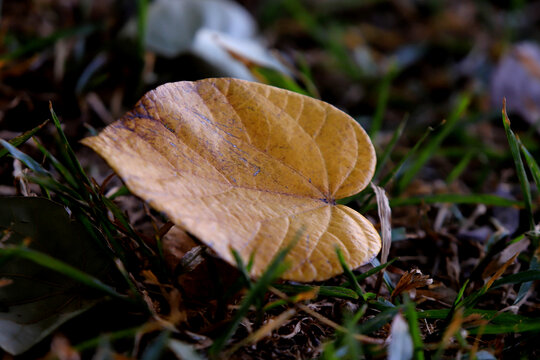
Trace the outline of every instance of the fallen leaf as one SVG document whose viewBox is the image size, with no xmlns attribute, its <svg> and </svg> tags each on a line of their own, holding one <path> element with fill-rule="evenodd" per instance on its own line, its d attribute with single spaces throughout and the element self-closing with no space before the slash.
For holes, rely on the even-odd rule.
<svg viewBox="0 0 540 360">
<path fill-rule="evenodd" d="M 423 275 L 419 269 L 413 269 L 403 274 L 391 295 L 392 299 L 393 298 L 404 292 L 409 291 L 414 291 L 418 288 L 430 285 L 433 283 L 433 279 L 430 278 L 429 275 Z"/>
<path fill-rule="evenodd" d="M 0 260 L 0 348 L 13 355 L 21 354 L 39 342 L 63 323 L 87 310 L 102 300 L 103 296 L 81 287 L 80 283 L 62 274 L 25 259 L 2 254 Z M 33 197 L 2 197 L 0 201 L 0 233 L 4 234 L 1 245 L 4 247 L 24 245 L 35 251 L 53 256 L 57 259 L 99 278 L 106 278 L 111 269 L 112 265 L 106 255 L 80 222 L 71 219 L 63 206 L 45 198 Z"/>
<path fill-rule="evenodd" d="M 327 103 L 288 91 L 269 86 L 236 79 L 222 78 L 165 84 L 146 94 L 133 109 L 118 121 L 105 128 L 98 136 L 84 139 L 83 143 L 98 152 L 120 176 L 132 192 L 149 202 L 151 206 L 165 213 L 172 221 L 197 237 L 228 262 L 234 264 L 231 248 L 236 249 L 247 264 L 252 252 L 255 260 L 250 275 L 257 276 L 263 272 L 275 254 L 289 244 L 303 228 L 300 239 L 287 258 L 291 266 L 282 278 L 299 281 L 324 280 L 341 273 L 342 269 L 334 250 L 336 245 L 340 247 L 349 266 L 354 269 L 368 262 L 380 251 L 381 242 L 378 234 L 370 222 L 351 208 L 337 204 L 335 200 L 356 194 L 368 184 L 373 174 L 376 159 L 374 149 L 368 136 L 355 120 Z"/>
<path fill-rule="evenodd" d="M 212 66 L 218 74 L 249 80 L 254 80 L 257 78 L 252 72 L 250 66 L 246 62 L 271 69 L 276 71 L 284 76 L 288 76 L 290 72 L 258 38 L 241 38 L 217 31 L 203 28 L 196 33 L 191 49 L 192 53 L 196 55 Z"/>
<path fill-rule="evenodd" d="M 256 33 L 256 25 L 254 20 L 247 10 L 235 2 L 227 0 L 158 0 L 149 4 L 148 9 L 147 29 L 145 33 L 144 44 L 147 49 L 163 56 L 174 57 L 189 50 L 193 44 L 195 36 L 200 29 L 206 29 L 213 30 L 239 38 L 252 38 Z M 133 18 L 126 26 L 122 33 L 134 39 L 137 35 L 137 19 Z"/>
</svg>

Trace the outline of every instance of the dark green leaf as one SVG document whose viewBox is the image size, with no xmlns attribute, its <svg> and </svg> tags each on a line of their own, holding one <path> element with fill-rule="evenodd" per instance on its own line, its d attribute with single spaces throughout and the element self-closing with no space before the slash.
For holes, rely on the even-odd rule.
<svg viewBox="0 0 540 360">
<path fill-rule="evenodd" d="M 503 123 L 516 169 L 516 173 L 520 183 L 529 221 L 530 230 L 534 230 L 535 226 L 533 211 L 532 200 L 530 186 L 521 157 L 517 138 L 510 127 L 510 122 L 506 113 L 506 100 L 504 100 L 502 113 L 503 117 Z"/>
<path fill-rule="evenodd" d="M 114 291 L 94 277 L 106 277 L 111 267 L 109 259 L 89 236 L 82 225 L 71 220 L 63 207 L 45 198 L 27 197 L 0 197 L 0 228 L 7 236 L 0 251 L 0 258 L 8 261 L 0 261 L 0 278 L 10 279 L 12 283 L 0 288 L 0 306 L 3 310 L 0 314 L 0 347 L 13 354 L 20 354 L 39 341 L 62 323 L 90 307 L 102 298 L 102 294 L 81 286 L 80 280 L 91 282 L 94 287 L 108 288 L 113 293 Z M 76 278 L 82 274 L 84 278 Z"/>
</svg>

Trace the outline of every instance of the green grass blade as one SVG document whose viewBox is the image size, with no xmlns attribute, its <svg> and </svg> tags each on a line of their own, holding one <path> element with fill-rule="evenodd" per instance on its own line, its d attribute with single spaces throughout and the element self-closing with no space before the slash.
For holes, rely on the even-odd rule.
<svg viewBox="0 0 540 360">
<path fill-rule="evenodd" d="M 363 334 L 369 334 L 380 329 L 382 327 L 392 321 L 394 317 L 399 311 L 404 309 L 403 305 L 398 307 L 389 308 L 381 312 L 372 318 L 369 319 L 362 323 L 358 327 L 358 333 Z"/>
<path fill-rule="evenodd" d="M 266 270 L 259 279 L 249 291 L 242 302 L 240 307 L 235 314 L 233 318 L 222 335 L 215 340 L 210 349 L 209 353 L 212 357 L 216 357 L 222 350 L 228 341 L 234 334 L 238 326 L 249 310 L 250 306 L 256 302 L 267 290 L 271 283 L 287 270 L 287 266 L 284 262 L 284 260 L 289 251 L 296 245 L 299 235 L 298 235 L 294 241 L 276 255 Z"/>
<path fill-rule="evenodd" d="M 137 0 L 137 48 L 140 59 L 144 59 L 145 44 L 145 40 L 147 28 L 148 12 L 149 5 L 148 4 L 148 0 Z"/>
<path fill-rule="evenodd" d="M 369 133 L 370 138 L 373 140 L 375 139 L 382 126 L 383 119 L 386 109 L 388 101 L 390 89 L 391 84 L 393 80 L 399 73 L 398 68 L 395 64 L 392 64 L 382 79 L 379 86 L 378 93 L 377 103 L 375 113 L 372 119 L 370 128 Z"/>
<path fill-rule="evenodd" d="M 458 121 L 470 102 L 470 97 L 462 95 L 459 100 L 457 105 L 442 128 L 421 151 L 418 157 L 401 177 L 397 185 L 397 194 L 401 193 L 410 183 L 439 147 L 442 142 L 450 133 L 454 128 Z"/>
<path fill-rule="evenodd" d="M 120 196 L 122 196 L 129 195 L 130 193 L 129 189 L 124 185 L 122 185 L 119 189 L 109 196 L 107 197 L 111 200 L 113 200 Z"/>
<path fill-rule="evenodd" d="M 464 317 L 466 317 L 474 314 L 479 315 L 484 319 L 489 321 L 490 323 L 481 330 L 481 327 L 472 328 L 468 330 L 470 334 L 476 334 L 481 331 L 484 334 L 496 334 L 517 332 L 534 331 L 539 329 L 540 323 L 539 319 L 526 317 L 508 312 L 502 312 L 495 310 L 473 309 L 465 309 L 464 313 Z M 444 319 L 449 316 L 450 310 L 444 309 L 436 310 L 425 310 L 417 313 L 419 318 L 430 319 Z"/>
<path fill-rule="evenodd" d="M 414 302 L 411 300 L 407 294 L 404 295 L 405 310 L 405 314 L 408 321 L 410 334 L 413 342 L 414 352 L 414 359 L 420 360 L 424 360 L 424 345 L 422 340 L 420 331 L 418 323 L 418 317 Z"/>
<path fill-rule="evenodd" d="M 481 315 L 484 319 L 488 320 L 492 323 L 497 324 L 513 324 L 517 322 L 522 322 L 528 319 L 528 318 L 524 316 L 518 315 L 508 312 L 502 312 L 495 310 L 490 310 L 471 308 L 469 309 L 464 309 L 464 317 L 474 314 Z M 450 310 L 448 309 L 434 309 L 432 310 L 425 310 L 418 312 L 418 317 L 428 319 L 444 319 L 448 317 Z"/>
<path fill-rule="evenodd" d="M 529 181 L 521 158 L 520 151 L 517 138 L 510 127 L 510 121 L 506 112 L 506 100 L 504 100 L 502 114 L 503 123 L 506 134 L 515 166 L 517 175 L 521 186 L 522 193 L 529 222 L 530 230 L 534 230 L 535 226 L 532 203 L 532 199 Z"/>
<path fill-rule="evenodd" d="M 377 185 L 380 187 L 384 188 L 387 183 L 395 177 L 402 167 L 416 152 L 434 129 L 429 126 L 424 133 L 411 149 L 410 149 L 400 161 Z M 370 195 L 361 202 L 360 208 L 360 212 L 365 212 L 368 205 L 375 195 L 371 187 L 368 187 L 361 192 L 355 195 L 342 199 L 338 199 L 337 203 L 345 205 L 354 200 L 364 198 L 368 194 Z"/>
<path fill-rule="evenodd" d="M 14 146 L 8 142 L 4 140 L 0 139 L 0 142 L 9 153 L 16 159 L 20 161 L 37 174 L 44 176 L 50 176 L 49 172 L 45 170 L 42 166 L 29 156 L 19 150 Z"/>
<path fill-rule="evenodd" d="M 540 270 L 528 270 L 521 272 L 504 277 L 495 281 L 490 289 L 495 289 L 504 285 L 511 284 L 518 284 L 526 282 L 540 280 Z"/>
<path fill-rule="evenodd" d="M 51 115 L 59 136 L 60 136 L 61 147 L 61 151 L 66 154 L 66 159 L 68 163 L 72 167 L 71 172 L 75 175 L 80 178 L 83 183 L 89 185 L 88 189 L 93 189 L 92 183 L 86 174 L 78 160 L 68 140 L 63 131 L 59 120 L 52 106 L 52 103 L 49 103 L 49 108 Z"/>
<path fill-rule="evenodd" d="M 469 279 L 467 279 L 464 284 L 460 289 L 460 290 L 457 295 L 454 304 L 455 304 L 459 303 L 462 299 L 465 291 L 469 283 Z"/>
<path fill-rule="evenodd" d="M 35 139 L 35 144 L 45 157 L 49 160 L 52 165 L 60 174 L 72 188 L 77 189 L 79 188 L 79 183 L 75 179 L 67 168 L 61 163 L 46 149 Z"/>
<path fill-rule="evenodd" d="M 375 171 L 373 179 L 377 179 L 378 176 L 381 170 L 384 166 L 388 160 L 397 142 L 400 138 L 406 126 L 408 120 L 408 116 L 405 116 L 398 126 L 394 132 L 390 141 L 386 147 L 383 153 L 380 157 L 377 162 Z"/>
<path fill-rule="evenodd" d="M 235 259 L 237 266 L 237 267 L 241 273 L 245 283 L 248 287 L 250 290 L 253 286 L 253 284 L 249 275 L 249 271 L 245 265 L 244 264 L 243 260 L 240 255 L 235 249 L 231 249 L 233 255 Z"/>
<path fill-rule="evenodd" d="M 253 65 L 255 66 L 249 66 L 249 70 L 253 73 L 258 74 L 257 78 L 262 78 L 263 82 L 269 85 L 281 88 L 295 92 L 304 95 L 311 95 L 298 84 L 292 77 L 277 70 L 268 67 Z"/>
<path fill-rule="evenodd" d="M 446 183 L 449 184 L 453 183 L 456 179 L 458 179 L 465 170 L 473 157 L 475 153 L 472 151 L 470 151 L 466 153 L 464 157 L 462 157 L 458 164 L 454 167 L 446 179 Z"/>
<path fill-rule="evenodd" d="M 514 301 L 514 305 L 520 303 L 523 298 L 527 295 L 530 288 L 532 287 L 533 281 L 526 281 L 521 284 L 517 295 L 515 300 Z M 540 264 L 537 257 L 533 256 L 529 264 L 529 270 L 538 271 L 540 271 Z"/>
<path fill-rule="evenodd" d="M 540 191 L 540 168 L 538 164 L 530 153 L 523 144 L 519 141 L 520 148 L 522 153 L 529 168 L 536 185 L 538 190 L 539 193 Z"/>
<path fill-rule="evenodd" d="M 298 293 L 311 291 L 318 288 L 318 296 L 333 297 L 355 300 L 359 298 L 358 294 L 354 291 L 348 288 L 340 286 L 319 286 L 321 287 L 307 285 L 285 284 L 275 284 L 274 287 L 283 292 L 296 294 Z"/>
<path fill-rule="evenodd" d="M 519 201 L 504 198 L 496 195 L 486 194 L 436 194 L 434 195 L 427 195 L 404 198 L 394 198 L 389 201 L 391 207 L 407 206 L 411 205 L 444 203 L 457 204 L 483 204 L 487 206 L 512 207 L 523 207 L 523 203 Z M 375 208 L 375 204 L 371 204 L 365 208 L 367 210 L 371 210 Z"/>
<path fill-rule="evenodd" d="M 365 300 L 364 296 L 364 292 L 360 286 L 355 276 L 347 264 L 339 247 L 335 247 L 337 248 L 335 250 L 338 257 L 338 259 L 343 269 L 345 274 L 349 280 L 349 283 L 352 284 L 352 287 L 356 294 L 357 293 L 359 297 L 363 298 Z"/>
<path fill-rule="evenodd" d="M 435 129 L 431 127 L 428 127 L 421 137 L 409 151 L 405 155 L 395 167 L 381 180 L 378 186 L 383 187 L 391 180 L 395 177 L 395 176 L 401 169 L 406 162 L 413 157 L 424 142 Z"/>
<path fill-rule="evenodd" d="M 399 258 L 395 258 L 391 260 L 384 264 L 379 265 L 369 270 L 364 273 L 357 275 L 355 277 L 358 282 L 363 281 L 369 277 L 381 271 L 390 265 L 397 260 Z M 346 282 L 341 285 L 343 286 L 350 286 L 350 282 Z"/>
<path fill-rule="evenodd" d="M 24 177 L 31 182 L 39 185 L 45 189 L 49 191 L 53 191 L 59 195 L 64 196 L 70 199 L 72 203 L 76 203 L 80 206 L 85 206 L 79 193 L 63 184 L 60 183 L 50 176 L 33 176 L 29 175 Z"/>
<path fill-rule="evenodd" d="M 26 55 L 34 53 L 53 45 L 60 39 L 76 36 L 87 36 L 99 28 L 95 25 L 83 25 L 75 28 L 59 30 L 48 36 L 35 39 L 11 52 L 6 54 L 0 55 L 0 60 L 14 60 Z"/>
<path fill-rule="evenodd" d="M 387 183 L 392 180 L 405 163 L 413 156 L 434 129 L 429 127 L 422 136 L 393 169 L 376 185 L 383 188 L 384 188 Z M 375 195 L 370 186 L 360 193 L 351 197 L 338 201 L 339 204 L 346 204 L 351 201 L 363 197 L 367 193 L 371 194 L 362 202 L 360 206 L 361 212 L 365 212 L 368 205 Z"/>
<path fill-rule="evenodd" d="M 499 335 L 505 333 L 518 333 L 532 331 L 540 331 L 540 319 L 531 319 L 528 321 L 519 323 L 504 325 L 497 325 L 489 324 L 483 327 L 479 327 L 467 330 L 469 333 L 473 335 L 480 333 L 488 335 L 492 334 Z"/>
<path fill-rule="evenodd" d="M 113 201 L 105 196 L 99 196 L 100 199 L 107 208 L 107 209 L 111 211 L 115 218 L 119 221 L 122 226 L 124 230 L 130 237 L 136 241 L 144 253 L 148 256 L 156 257 L 154 253 L 135 231 L 133 229 L 130 223 L 124 214 Z"/>
<path fill-rule="evenodd" d="M 19 246 L 13 247 L 8 247 L 0 248 L 0 258 L 6 256 L 23 258 L 50 269 L 56 271 L 85 285 L 103 292 L 115 298 L 126 300 L 128 299 L 126 296 L 119 293 L 111 287 L 102 282 L 98 279 L 79 270 L 70 265 L 63 262 L 43 253 L 24 247 Z"/>
<path fill-rule="evenodd" d="M 46 121 L 32 129 L 23 133 L 8 141 L 8 143 L 15 147 L 17 147 L 24 143 L 30 138 L 33 136 L 47 124 L 48 124 L 49 120 L 46 120 Z M 0 149 L 0 158 L 1 158 L 10 152 L 6 149 L 8 148 L 2 148 L 4 149 Z"/>
</svg>

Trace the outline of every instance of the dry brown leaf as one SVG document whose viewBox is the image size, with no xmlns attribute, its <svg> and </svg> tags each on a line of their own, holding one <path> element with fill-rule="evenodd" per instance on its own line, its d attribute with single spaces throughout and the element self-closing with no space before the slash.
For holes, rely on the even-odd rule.
<svg viewBox="0 0 540 360">
<path fill-rule="evenodd" d="M 165 84 L 146 94 L 130 112 L 96 136 L 82 141 L 101 155 L 121 177 L 132 192 L 149 202 L 153 207 L 163 212 L 175 223 L 196 236 L 227 261 L 234 264 L 231 248 L 235 248 L 246 262 L 254 252 L 253 276 L 260 275 L 277 252 L 291 242 L 300 229 L 304 229 L 299 242 L 287 256 L 291 266 L 282 278 L 299 281 L 324 280 L 340 273 L 342 269 L 334 250 L 336 245 L 341 248 L 350 267 L 355 268 L 366 263 L 378 253 L 381 245 L 379 235 L 369 221 L 355 211 L 343 205 L 336 205 L 335 200 L 356 194 L 368 184 L 373 174 L 376 158 L 370 139 L 354 119 L 327 103 L 274 87 L 240 80 L 223 78 Z"/>
<path fill-rule="evenodd" d="M 419 269 L 413 269 L 403 274 L 391 295 L 392 299 L 393 298 L 404 292 L 412 291 L 419 288 L 433 284 L 433 279 L 430 278 L 429 275 L 423 275 Z"/>
</svg>

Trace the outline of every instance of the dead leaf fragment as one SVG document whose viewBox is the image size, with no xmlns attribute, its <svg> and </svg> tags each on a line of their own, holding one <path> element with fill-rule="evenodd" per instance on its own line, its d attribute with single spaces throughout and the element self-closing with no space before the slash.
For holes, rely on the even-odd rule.
<svg viewBox="0 0 540 360">
<path fill-rule="evenodd" d="M 433 279 L 430 278 L 429 275 L 423 275 L 419 269 L 413 269 L 403 274 L 391 295 L 393 298 L 404 292 L 409 291 L 413 291 L 418 288 L 430 285 L 433 283 Z"/>
<path fill-rule="evenodd" d="M 373 174 L 376 158 L 370 139 L 355 120 L 327 103 L 288 91 L 260 84 L 234 79 L 221 78 L 165 84 L 146 94 L 131 112 L 106 128 L 98 136 L 84 139 L 83 143 L 98 152 L 120 176 L 133 193 L 148 201 L 150 205 L 166 214 L 172 221 L 197 237 L 228 262 L 235 264 L 230 248 L 236 249 L 245 261 L 254 253 L 253 276 L 260 275 L 277 252 L 291 242 L 300 229 L 304 229 L 300 240 L 287 257 L 292 267 L 283 275 L 285 279 L 300 281 L 323 280 L 343 272 L 334 250 L 336 244 L 341 248 L 350 267 L 355 268 L 366 263 L 378 253 L 381 245 L 379 235 L 369 221 L 355 211 L 345 206 L 335 204 L 335 200 L 355 194 L 368 184 Z"/>
</svg>

